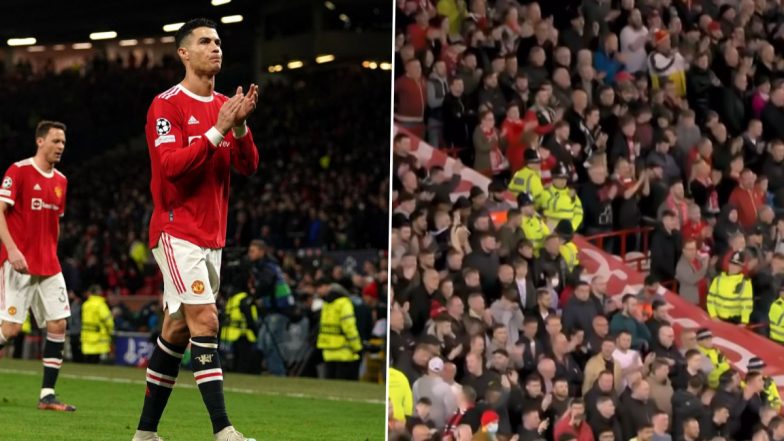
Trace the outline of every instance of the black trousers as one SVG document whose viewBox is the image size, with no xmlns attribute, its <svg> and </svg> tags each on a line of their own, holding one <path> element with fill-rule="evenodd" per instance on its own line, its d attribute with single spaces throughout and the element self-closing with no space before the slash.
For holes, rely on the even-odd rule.
<svg viewBox="0 0 784 441">
<path fill-rule="evenodd" d="M 330 362 L 325 362 L 326 368 L 326 379 L 336 379 L 358 381 L 360 361 L 356 361 L 346 362 L 338 362 L 334 361 Z"/>
<path fill-rule="evenodd" d="M 738 325 L 739 324 L 741 324 L 741 317 L 737 316 L 736 317 L 724 318 L 720 318 L 722 321 Z"/>
</svg>

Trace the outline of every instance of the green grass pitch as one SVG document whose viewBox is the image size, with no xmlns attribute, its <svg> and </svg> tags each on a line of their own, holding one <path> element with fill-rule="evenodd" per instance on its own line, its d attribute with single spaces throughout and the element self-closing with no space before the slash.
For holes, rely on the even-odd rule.
<svg viewBox="0 0 784 441">
<path fill-rule="evenodd" d="M 37 410 L 36 406 L 41 380 L 41 362 L 13 360 L 4 357 L 0 362 L 0 441 L 130 441 L 136 428 L 144 394 L 144 370 L 140 369 L 109 366 L 93 366 L 64 363 L 57 386 L 58 395 L 63 401 L 77 406 L 77 411 L 71 414 Z M 225 377 L 227 410 L 234 426 L 246 435 L 261 441 L 304 441 L 308 440 L 339 441 L 378 441 L 384 439 L 386 423 L 383 385 L 310 379 L 262 377 L 227 373 Z M 159 428 L 159 434 L 167 441 L 213 440 L 209 419 L 191 372 L 182 369 Z"/>
</svg>

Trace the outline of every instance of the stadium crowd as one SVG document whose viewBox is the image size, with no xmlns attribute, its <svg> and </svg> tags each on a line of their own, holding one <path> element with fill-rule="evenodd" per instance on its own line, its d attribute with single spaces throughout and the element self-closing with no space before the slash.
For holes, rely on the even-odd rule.
<svg viewBox="0 0 784 441">
<path fill-rule="evenodd" d="M 313 286 L 317 280 L 341 265 L 303 250 L 324 251 L 388 248 L 388 157 L 389 117 L 388 72 L 338 64 L 314 70 L 302 69 L 284 77 L 271 79 L 262 85 L 260 104 L 248 123 L 260 148 L 260 168 L 254 177 L 233 176 L 226 254 L 243 254 L 253 239 L 261 239 L 269 246 L 294 293 L 298 309 L 308 309 L 316 296 Z M 119 296 L 158 295 L 163 283 L 147 243 L 146 231 L 151 211 L 149 188 L 149 157 L 143 135 L 145 114 L 153 97 L 181 79 L 181 64 L 167 55 L 158 65 L 147 59 L 108 60 L 98 57 L 82 65 L 56 73 L 51 64 L 37 70 L 24 61 L 0 75 L 0 101 L 18 104 L 0 109 L 0 168 L 34 154 L 33 128 L 40 118 L 59 120 L 67 124 L 68 143 L 60 168 L 69 179 L 68 202 L 61 226 L 59 253 L 75 312 L 87 301 L 91 285 L 107 296 L 114 320 L 114 331 L 156 331 L 161 323 L 158 301 L 141 308 L 128 308 Z M 343 282 L 352 298 L 373 312 L 370 327 L 384 318 L 386 283 L 386 262 L 378 255 L 372 261 L 330 281 Z M 224 279 L 224 296 L 248 290 L 251 282 Z M 243 77 L 231 68 L 222 81 Z M 81 322 L 74 320 L 71 332 L 78 335 Z M 311 332 L 318 327 L 311 320 Z M 307 336 L 309 345 L 315 337 Z M 366 327 L 360 330 L 367 337 Z"/>
<path fill-rule="evenodd" d="M 424 0 L 397 2 L 394 116 L 400 132 L 394 140 L 389 391 L 391 440 L 714 440 L 780 440 L 784 433 L 776 384 L 763 373 L 763 360 L 751 359 L 743 379 L 716 346 L 708 329 L 683 329 L 677 339 L 662 294 L 666 285 L 687 301 L 706 308 L 711 318 L 749 326 L 777 342 L 783 342 L 784 282 L 784 9 L 778 1 L 594 0 L 551 2 L 503 0 Z M 618 240 L 604 239 L 605 250 L 618 254 L 635 251 L 649 252 L 649 273 L 640 293 L 609 292 L 605 277 L 583 278 L 574 234 L 595 235 L 642 226 L 653 227 L 629 236 L 624 250 Z M 461 161 L 457 165 L 425 167 L 413 152 L 409 132 Z M 464 163 L 491 179 L 490 185 L 456 198 Z"/>
</svg>

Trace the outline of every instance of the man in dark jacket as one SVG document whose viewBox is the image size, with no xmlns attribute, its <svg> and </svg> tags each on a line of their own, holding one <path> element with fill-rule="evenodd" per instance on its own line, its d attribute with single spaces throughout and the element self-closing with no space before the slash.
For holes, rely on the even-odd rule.
<svg viewBox="0 0 784 441">
<path fill-rule="evenodd" d="M 726 405 L 723 404 L 711 405 L 712 411 L 700 421 L 700 437 L 703 439 L 710 440 L 719 437 L 726 439 L 730 439 L 729 423 L 730 413 Z"/>
<path fill-rule="evenodd" d="M 670 378 L 673 379 L 685 366 L 686 362 L 684 356 L 674 344 L 675 335 L 673 327 L 669 324 L 665 324 L 659 327 L 656 334 L 651 334 L 655 337 L 652 346 L 652 351 L 656 354 L 656 358 L 663 360 L 670 366 Z"/>
<path fill-rule="evenodd" d="M 591 294 L 590 285 L 584 281 L 579 281 L 575 287 L 572 295 L 567 302 L 563 310 L 562 315 L 563 325 L 565 329 L 571 331 L 576 329 L 580 329 L 586 332 L 586 334 L 590 333 L 592 328 L 592 322 L 595 316 L 603 314 L 597 307 L 597 303 L 591 299 Z"/>
<path fill-rule="evenodd" d="M 606 396 L 602 396 L 597 399 L 594 411 L 589 413 L 588 422 L 593 431 L 595 441 L 599 439 L 599 434 L 609 429 L 613 432 L 616 441 L 623 440 L 621 426 L 616 410 L 616 407 L 613 399 Z"/>
<path fill-rule="evenodd" d="M 540 277 L 533 282 L 539 287 L 544 287 L 547 283 L 546 275 L 557 280 L 557 286 L 553 283 L 553 289 L 560 295 L 565 285 L 571 281 L 571 273 L 566 262 L 560 252 L 560 241 L 557 235 L 550 235 L 545 239 L 543 248 L 540 251 L 540 256 L 535 262 L 535 274 Z"/>
<path fill-rule="evenodd" d="M 455 76 L 450 80 L 450 90 L 444 99 L 442 107 L 444 130 L 444 139 L 447 146 L 462 149 L 469 151 L 471 146 L 472 126 L 476 117 L 475 112 L 464 100 L 464 83 L 462 78 Z"/>
<path fill-rule="evenodd" d="M 467 267 L 475 268 L 479 271 L 483 293 L 493 293 L 497 291 L 497 287 L 498 281 L 497 277 L 500 264 L 500 258 L 495 251 L 496 245 L 496 239 L 492 234 L 484 232 L 479 234 L 479 241 L 480 247 L 465 257 L 463 264 L 464 268 Z"/>
<path fill-rule="evenodd" d="M 701 125 L 705 122 L 707 114 L 710 110 L 710 94 L 718 81 L 709 67 L 709 55 L 706 51 L 696 55 L 694 61 L 686 75 L 687 84 L 686 88 L 688 101 L 690 106 L 695 111 L 697 124 Z"/>
<path fill-rule="evenodd" d="M 784 139 L 784 86 L 779 83 L 778 87 L 771 91 L 770 95 L 770 99 L 764 107 L 761 114 L 761 118 L 763 125 L 763 137 L 768 141 L 776 139 Z"/>
<path fill-rule="evenodd" d="M 779 206 L 784 206 L 784 142 L 780 140 L 776 140 L 771 143 L 769 150 L 762 163 L 761 173 L 768 178 L 768 190 L 775 195 L 775 203 Z"/>
<path fill-rule="evenodd" d="M 420 335 L 424 329 L 427 321 L 430 317 L 430 312 L 432 301 L 436 295 L 441 295 L 438 292 L 439 279 L 438 272 L 432 269 L 427 269 L 423 275 L 423 282 L 409 290 L 409 292 L 404 294 L 404 299 L 409 302 L 410 307 L 409 312 L 413 323 L 411 329 L 412 335 Z M 441 300 L 445 303 L 442 295 Z"/>
<path fill-rule="evenodd" d="M 592 387 L 584 396 L 584 400 L 586 404 L 586 412 L 590 422 L 597 410 L 598 401 L 602 398 L 608 398 L 612 400 L 616 411 L 620 405 L 618 395 L 614 389 L 615 380 L 612 372 L 608 370 L 601 373 Z"/>
<path fill-rule="evenodd" d="M 651 424 L 653 415 L 657 410 L 655 405 L 650 399 L 650 384 L 645 380 L 638 380 L 635 384 L 631 385 L 631 393 L 621 398 L 620 418 L 623 435 L 623 440 L 629 440 L 635 437 L 639 428 L 644 425 Z"/>
<path fill-rule="evenodd" d="M 687 389 L 676 389 L 673 395 L 672 400 L 673 415 L 672 424 L 672 435 L 674 440 L 679 440 L 683 432 L 683 423 L 691 417 L 700 421 L 705 417 L 704 408 L 700 399 L 700 394 L 705 384 L 703 377 L 694 377 L 688 384 Z"/>
<path fill-rule="evenodd" d="M 733 75 L 732 87 L 722 88 L 721 91 L 718 109 L 722 120 L 731 136 L 740 136 L 742 133 L 747 123 L 746 118 L 746 111 L 744 99 L 748 83 L 748 78 L 745 72 L 741 71 L 736 71 Z"/>
<path fill-rule="evenodd" d="M 586 235 L 590 235 L 604 233 L 610 231 L 613 226 L 613 212 L 612 203 L 617 194 L 617 187 L 607 179 L 607 169 L 602 161 L 593 161 L 588 170 L 589 181 L 584 183 L 580 186 L 578 194 L 583 206 L 584 217 L 583 226 Z M 608 240 L 605 244 L 605 250 L 612 251 L 611 244 Z"/>
<path fill-rule="evenodd" d="M 663 212 L 662 221 L 658 228 L 652 237 L 650 250 L 651 254 L 651 264 L 650 273 L 656 276 L 661 280 L 666 281 L 675 279 L 675 270 L 682 248 L 682 240 L 680 232 L 678 230 L 678 218 L 675 212 L 668 209 Z"/>
</svg>

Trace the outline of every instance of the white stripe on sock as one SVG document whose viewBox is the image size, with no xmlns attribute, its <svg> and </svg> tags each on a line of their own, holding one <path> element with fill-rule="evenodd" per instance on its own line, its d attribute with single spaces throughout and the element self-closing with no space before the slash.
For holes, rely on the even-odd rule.
<svg viewBox="0 0 784 441">
<path fill-rule="evenodd" d="M 40 399 L 42 399 L 47 396 L 49 395 L 53 395 L 55 394 L 55 390 L 52 388 L 42 388 L 40 394 Z"/>
<path fill-rule="evenodd" d="M 46 339 L 49 341 L 56 343 L 64 343 L 65 341 L 65 334 L 59 334 L 47 333 Z"/>
<path fill-rule="evenodd" d="M 6 344 L 7 340 L 2 331 L 2 329 L 0 329 L 0 345 Z"/>
<path fill-rule="evenodd" d="M 182 359 L 184 354 L 175 352 L 162 343 L 161 339 L 159 338 L 157 342 L 158 347 L 166 353 L 171 356 L 180 359 Z"/>
<path fill-rule="evenodd" d="M 193 345 L 204 348 L 213 349 L 217 349 L 219 344 L 215 343 L 208 343 L 194 342 L 192 338 L 190 341 L 192 345 Z"/>
<path fill-rule="evenodd" d="M 223 381 L 223 377 L 222 375 L 220 376 L 214 376 L 208 377 L 201 379 L 196 380 L 196 384 L 199 385 L 207 382 L 216 381 Z"/>
<path fill-rule="evenodd" d="M 151 374 L 157 377 L 168 380 L 172 381 L 176 381 L 176 377 L 165 375 L 155 371 L 149 368 L 147 368 L 147 374 L 149 375 Z"/>
</svg>

